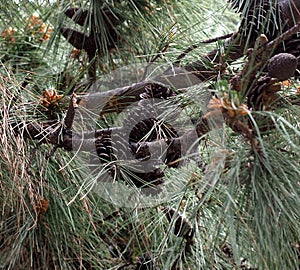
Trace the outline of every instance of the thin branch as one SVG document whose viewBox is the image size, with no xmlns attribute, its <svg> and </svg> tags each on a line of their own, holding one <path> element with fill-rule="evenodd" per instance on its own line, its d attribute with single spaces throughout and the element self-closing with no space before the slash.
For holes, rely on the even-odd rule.
<svg viewBox="0 0 300 270">
<path fill-rule="evenodd" d="M 211 43 L 228 38 L 232 37 L 234 33 L 229 33 L 231 34 L 225 34 L 225 35 L 213 38 L 202 41 L 199 42 L 199 43 L 192 45 L 183 51 L 177 58 L 174 62 L 173 64 L 176 65 L 178 65 L 183 58 L 189 53 L 195 49 L 196 49 L 202 44 L 207 44 Z"/>
<path fill-rule="evenodd" d="M 73 125 L 75 114 L 75 110 L 78 106 L 77 103 L 76 95 L 74 93 L 71 97 L 65 119 L 64 121 L 66 130 L 71 130 Z"/>
</svg>

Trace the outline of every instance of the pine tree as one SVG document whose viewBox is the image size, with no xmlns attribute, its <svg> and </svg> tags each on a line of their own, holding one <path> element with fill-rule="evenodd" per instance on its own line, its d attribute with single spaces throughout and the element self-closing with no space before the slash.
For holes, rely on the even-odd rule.
<svg viewBox="0 0 300 270">
<path fill-rule="evenodd" d="M 0 156 L 0 203 L 1 207 L 0 232 L 0 269 L 265 269 L 299 269 L 299 187 L 299 73 L 298 69 L 300 20 L 297 1 L 240 0 L 220 1 L 151 0 L 25 1 L 10 0 L 0 6 L 1 13 L 0 26 L 1 35 L 0 130 L 1 147 Z"/>
</svg>

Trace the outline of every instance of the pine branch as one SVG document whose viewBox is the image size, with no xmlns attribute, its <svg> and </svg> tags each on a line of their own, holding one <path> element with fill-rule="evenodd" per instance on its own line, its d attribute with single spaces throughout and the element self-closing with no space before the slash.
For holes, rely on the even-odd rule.
<svg viewBox="0 0 300 270">
<path fill-rule="evenodd" d="M 65 15 L 71 19 L 77 24 L 81 26 L 83 26 L 87 23 L 88 15 L 89 17 L 89 12 L 88 10 L 84 10 L 81 8 L 70 8 L 64 11 Z"/>
<path fill-rule="evenodd" d="M 86 132 L 80 135 L 73 132 L 71 133 L 71 128 L 54 128 L 49 124 L 28 123 L 24 125 L 18 125 L 14 126 L 14 131 L 18 134 L 22 134 L 23 138 L 26 139 L 36 140 L 44 144 L 51 144 L 58 147 L 63 148 L 68 151 L 71 151 L 75 148 L 81 151 L 90 151 L 94 149 L 96 141 L 101 143 L 108 138 L 111 139 L 111 133 L 120 134 L 126 132 L 126 127 L 116 127 Z M 149 149 L 154 149 L 166 142 L 170 146 L 169 153 L 179 153 L 182 137 L 176 138 L 168 138 L 159 140 L 152 142 L 146 142 L 132 143 L 132 149 L 135 149 L 134 154 L 144 158 L 150 153 Z M 199 138 L 206 134 L 210 129 L 207 117 L 204 117 L 196 124 L 195 129 Z M 190 136 L 187 134 L 194 132 L 194 129 L 187 132 L 184 136 Z"/>
</svg>

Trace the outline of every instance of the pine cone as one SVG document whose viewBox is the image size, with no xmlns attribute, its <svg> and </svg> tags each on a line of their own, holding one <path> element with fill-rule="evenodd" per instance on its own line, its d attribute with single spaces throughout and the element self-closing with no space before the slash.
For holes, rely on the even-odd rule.
<svg viewBox="0 0 300 270">
<path fill-rule="evenodd" d="M 268 67 L 267 66 L 269 76 L 276 78 L 280 81 L 288 80 L 288 79 L 294 75 L 297 67 L 298 62 L 296 57 L 293 55 L 289 53 L 282 53 L 275 55 L 269 60 Z"/>
</svg>

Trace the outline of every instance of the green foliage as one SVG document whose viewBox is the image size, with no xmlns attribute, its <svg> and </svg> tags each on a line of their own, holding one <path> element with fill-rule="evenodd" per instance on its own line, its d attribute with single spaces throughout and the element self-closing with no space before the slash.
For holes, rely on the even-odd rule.
<svg viewBox="0 0 300 270">
<path fill-rule="evenodd" d="M 179 189 L 166 203 L 143 208 L 120 207 L 103 199 L 93 189 L 96 181 L 89 181 L 92 172 L 83 164 L 91 157 L 68 151 L 64 148 L 54 149 L 46 139 L 52 129 L 59 130 L 66 116 L 70 96 L 73 92 L 83 99 L 92 81 L 126 65 L 153 61 L 163 66 L 172 63 L 188 47 L 201 41 L 237 30 L 238 16 L 228 9 L 227 1 L 152 1 L 148 0 L 88 1 L 23 1 L 10 0 L 0 4 L 0 39 L 0 188 L 0 269 L 138 269 L 139 262 L 148 262 L 149 269 L 155 269 L 154 264 L 162 269 L 296 269 L 299 265 L 299 210 L 300 206 L 299 189 L 300 163 L 299 98 L 296 94 L 298 82 L 282 89 L 280 102 L 271 110 L 247 111 L 247 119 L 258 138 L 259 148 L 253 148 L 247 139 L 235 130 L 226 127 L 222 145 L 211 132 L 199 138 L 199 157 L 210 166 L 204 168 L 187 157 L 181 157 L 186 163 L 183 167 L 164 168 L 166 180 Z M 229 98 L 223 100 L 226 106 L 239 108 L 245 101 L 238 91 L 230 89 L 229 77 L 245 63 L 241 62 L 214 80 L 206 82 L 201 89 L 189 89 L 174 98 L 187 115 L 195 122 L 205 114 L 198 102 L 209 91 Z M 165 209 L 175 209 L 189 234 L 176 235 L 176 220 L 168 219 Z M 183 63 L 189 63 L 215 47 L 214 43 L 201 45 L 183 59 Z M 94 123 L 84 123 L 102 128 L 115 122 L 118 115 L 114 112 L 105 115 Z M 45 123 L 49 126 L 46 132 L 31 138 L 26 134 L 31 124 Z M 65 11 L 79 7 L 88 14 L 80 25 L 79 17 L 66 15 Z M 254 1 L 231 1 L 245 16 Z M 63 37 L 62 27 L 76 30 L 73 42 L 70 31 Z M 94 55 L 88 53 L 86 39 L 95 37 L 91 42 Z M 122 81 L 125 87 L 130 80 L 122 77 L 115 79 L 117 87 Z M 226 49 L 222 41 L 217 41 L 217 47 L 222 53 Z M 171 113 L 173 104 L 168 100 L 166 113 Z M 130 182 L 131 171 L 125 168 L 123 172 Z M 223 168 L 218 169 L 218 163 L 226 155 Z M 272 18 L 277 11 L 272 9 L 265 18 Z M 275 128 L 262 129 L 262 123 Z"/>
</svg>

